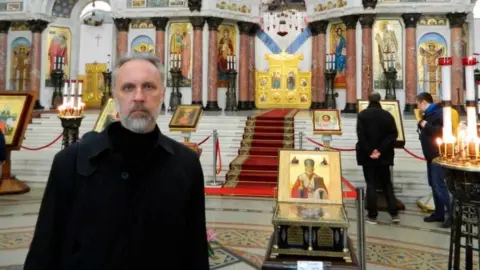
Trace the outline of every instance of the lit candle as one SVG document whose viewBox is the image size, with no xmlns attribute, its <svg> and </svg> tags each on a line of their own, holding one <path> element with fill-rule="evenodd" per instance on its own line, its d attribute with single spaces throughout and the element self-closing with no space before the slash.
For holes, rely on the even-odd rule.
<svg viewBox="0 0 480 270">
<path fill-rule="evenodd" d="M 436 143 L 437 141 L 438 148 L 439 156 L 442 157 L 441 150 L 441 146 L 443 142 L 441 138 L 437 138 Z"/>
<path fill-rule="evenodd" d="M 442 100 L 446 101 L 450 101 L 451 99 L 451 69 L 452 61 L 451 57 L 443 57 L 439 59 L 439 63 L 441 67 L 442 75 Z"/>
<path fill-rule="evenodd" d="M 475 88 L 474 71 L 476 63 L 476 59 L 473 57 L 465 57 L 467 58 L 463 58 L 463 64 L 465 68 L 465 76 L 466 96 L 466 101 L 474 101 L 475 99 Z"/>
<path fill-rule="evenodd" d="M 81 79 L 78 83 L 78 87 L 79 91 L 78 89 L 78 95 L 81 96 L 82 96 L 82 92 L 83 82 Z"/>
<path fill-rule="evenodd" d="M 64 82 L 64 94 L 63 92 L 64 97 L 68 95 L 68 82 L 66 79 Z"/>
<path fill-rule="evenodd" d="M 475 143 L 475 158 L 478 159 L 480 150 L 479 147 L 479 138 L 476 138 Z"/>
</svg>

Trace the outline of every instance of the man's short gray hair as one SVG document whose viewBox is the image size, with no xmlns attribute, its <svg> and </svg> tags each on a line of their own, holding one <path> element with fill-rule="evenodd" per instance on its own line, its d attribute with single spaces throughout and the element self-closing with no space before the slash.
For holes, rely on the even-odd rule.
<svg viewBox="0 0 480 270">
<path fill-rule="evenodd" d="M 377 103 L 381 101 L 381 95 L 377 92 L 371 92 L 368 96 L 368 101 L 371 102 L 375 102 Z"/>
<path fill-rule="evenodd" d="M 144 53 L 136 53 L 132 54 L 129 54 L 120 58 L 116 66 L 114 71 L 112 73 L 112 89 L 116 88 L 115 87 L 117 73 L 120 67 L 129 62 L 135 60 L 142 60 L 147 61 L 154 65 L 157 68 L 161 75 L 161 79 L 162 85 L 163 85 L 165 77 L 165 70 L 164 65 L 163 65 L 158 57 L 150 54 Z"/>
</svg>

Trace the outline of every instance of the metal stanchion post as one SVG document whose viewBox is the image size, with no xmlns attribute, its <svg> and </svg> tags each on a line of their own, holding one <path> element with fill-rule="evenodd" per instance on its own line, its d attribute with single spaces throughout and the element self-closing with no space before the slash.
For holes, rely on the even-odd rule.
<svg viewBox="0 0 480 270">
<path fill-rule="evenodd" d="M 299 132 L 299 149 L 302 150 L 303 148 L 303 140 L 304 134 L 303 132 Z"/>
<path fill-rule="evenodd" d="M 322 135 L 322 142 L 323 140 L 324 149 L 322 150 L 326 150 L 330 149 L 330 144 L 332 140 L 332 135 Z"/>
<path fill-rule="evenodd" d="M 359 260 L 360 269 L 364 270 L 366 269 L 365 242 L 365 211 L 364 198 L 365 196 L 363 188 L 356 188 L 357 196 L 356 202 L 357 206 L 357 237 L 358 235 L 357 243 L 357 247 L 359 256 Z"/>
<path fill-rule="evenodd" d="M 208 181 L 207 184 L 209 186 L 219 186 L 223 184 L 218 182 L 216 180 L 216 174 L 217 168 L 216 170 L 217 162 L 217 148 L 218 138 L 218 134 L 216 129 L 214 129 L 212 134 L 213 146 L 213 177 L 212 181 Z"/>
</svg>

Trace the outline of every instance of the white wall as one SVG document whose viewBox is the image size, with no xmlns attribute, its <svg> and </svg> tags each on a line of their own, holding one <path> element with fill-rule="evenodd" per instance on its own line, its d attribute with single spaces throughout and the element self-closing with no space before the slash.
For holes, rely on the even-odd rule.
<svg viewBox="0 0 480 270">
<path fill-rule="evenodd" d="M 7 49 L 7 61 L 6 82 L 6 86 L 8 90 L 10 90 L 14 89 L 14 85 L 11 84 L 10 75 L 11 77 L 12 58 L 12 42 L 16 39 L 20 37 L 23 37 L 30 41 L 31 44 L 32 40 L 32 35 L 31 31 L 11 31 L 11 29 L 8 33 L 7 39 L 8 44 Z M 29 89 L 24 89 L 27 90 Z"/>
<path fill-rule="evenodd" d="M 85 75 L 85 64 L 90 63 L 98 62 L 99 63 L 106 63 L 110 62 L 109 69 L 112 69 L 111 63 L 112 58 L 107 55 L 112 54 L 114 33 L 114 24 L 104 24 L 100 26 L 90 26 L 84 24 L 80 26 L 80 34 L 81 38 L 80 43 L 80 56 L 78 60 L 78 75 Z M 98 44 L 97 41 L 97 36 L 101 37 Z"/>
</svg>

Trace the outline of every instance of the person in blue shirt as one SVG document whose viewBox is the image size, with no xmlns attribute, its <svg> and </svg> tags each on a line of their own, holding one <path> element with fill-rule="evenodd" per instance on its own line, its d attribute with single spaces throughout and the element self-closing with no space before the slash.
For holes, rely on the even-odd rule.
<svg viewBox="0 0 480 270">
<path fill-rule="evenodd" d="M 423 117 L 418 123 L 418 128 L 419 136 L 423 152 L 427 165 L 427 173 L 428 183 L 432 189 L 434 203 L 435 205 L 435 212 L 431 215 L 424 218 L 424 222 L 443 222 L 443 227 L 447 228 L 451 226 L 451 203 L 449 193 L 445 183 L 445 173 L 443 168 L 433 163 L 432 160 L 439 156 L 438 146 L 436 143 L 436 139 L 442 137 L 443 131 L 443 114 L 442 107 L 434 103 L 432 96 L 426 92 L 422 92 L 416 98 L 417 108 L 423 113 Z"/>
</svg>

